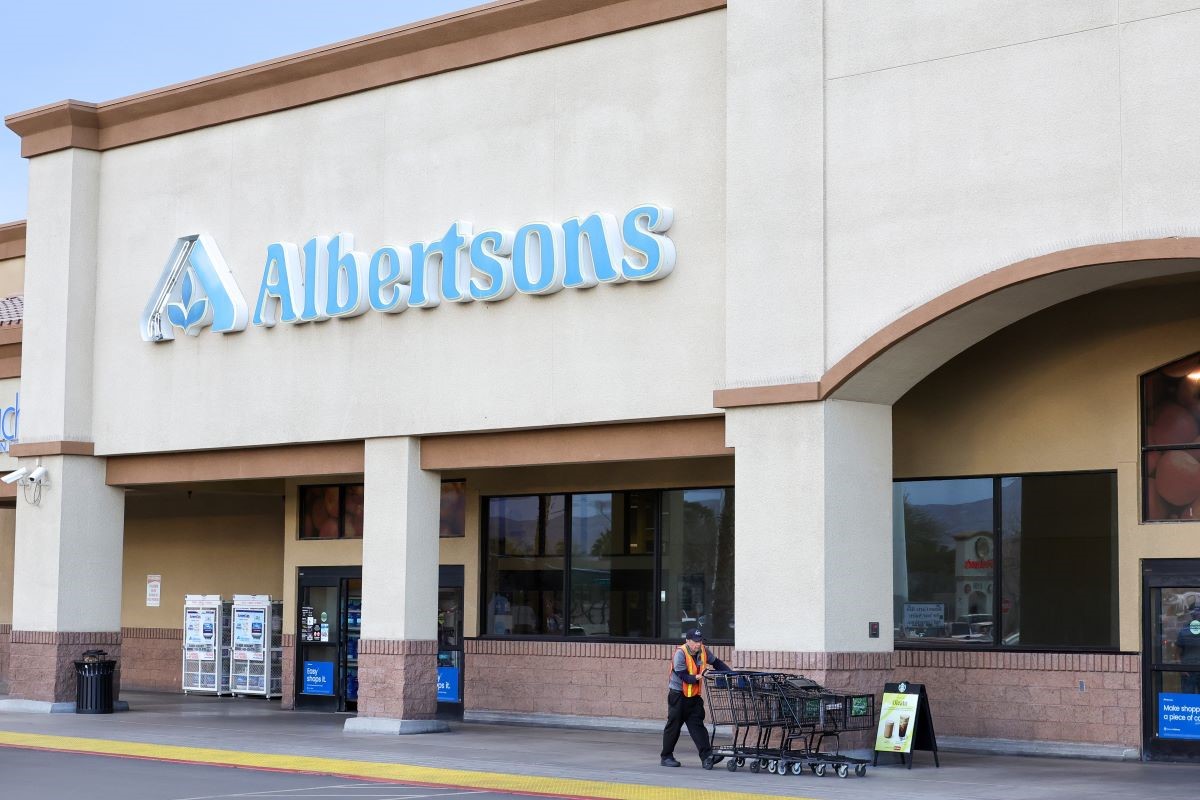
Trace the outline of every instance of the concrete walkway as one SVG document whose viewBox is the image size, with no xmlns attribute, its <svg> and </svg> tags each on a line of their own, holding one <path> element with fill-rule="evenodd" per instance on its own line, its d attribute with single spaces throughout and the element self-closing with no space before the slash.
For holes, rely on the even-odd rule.
<svg viewBox="0 0 1200 800">
<path fill-rule="evenodd" d="M 893 766 L 871 768 L 865 778 L 786 776 L 702 769 L 685 734 L 676 752 L 684 768 L 669 769 L 658 766 L 659 737 L 651 733 L 605 732 L 452 722 L 450 732 L 415 736 L 363 736 L 343 733 L 344 715 L 280 710 L 276 701 L 124 692 L 132 711 L 111 715 L 0 713 L 0 746 L 103 753 L 111 755 L 378 778 L 418 783 L 613 800 L 693 800 L 740 794 L 847 800 L 862 798 L 988 800 L 1063 798 L 1194 797 L 1200 784 L 1200 766 L 941 753 L 942 768 L 934 769 L 930 754 L 919 752 L 914 770 Z"/>
</svg>

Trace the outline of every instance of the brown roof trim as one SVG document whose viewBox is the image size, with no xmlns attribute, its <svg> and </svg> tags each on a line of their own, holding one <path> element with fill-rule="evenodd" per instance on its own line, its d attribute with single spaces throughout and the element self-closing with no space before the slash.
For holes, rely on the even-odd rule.
<svg viewBox="0 0 1200 800">
<path fill-rule="evenodd" d="M 364 468 L 364 450 L 363 441 L 350 441 L 187 452 L 113 456 L 107 457 L 106 484 L 116 486 L 130 486 L 211 481 L 363 474 Z"/>
<path fill-rule="evenodd" d="M 877 332 L 837 362 L 816 382 L 747 387 L 714 391 L 714 406 L 722 408 L 819 401 L 829 398 L 851 378 L 900 342 L 938 320 L 978 300 L 1005 289 L 1055 273 L 1112 263 L 1177 259 L 1200 259 L 1200 237 L 1176 237 L 1085 246 L 1061 251 L 1021 261 L 982 275 L 950 290 L 911 311 Z"/>
<path fill-rule="evenodd" d="M 10 454 L 14 457 L 22 458 L 27 457 L 70 455 L 90 456 L 94 455 L 94 442 L 68 440 L 19 443 L 13 445 L 10 449 Z"/>
<path fill-rule="evenodd" d="M 0 352 L 0 379 L 15 378 L 21 376 L 21 357 L 19 354 L 14 356 L 8 356 Z"/>
<path fill-rule="evenodd" d="M 700 418 L 448 435 L 423 437 L 421 441 L 421 468 L 429 470 L 453 470 L 523 466 L 687 458 L 733 455 L 733 449 L 726 446 L 724 416 Z"/>
<path fill-rule="evenodd" d="M 7 116 L 5 124 L 22 138 L 21 155 L 31 157 L 71 147 L 105 150 L 326 100 L 362 91 L 723 8 L 726 0 L 502 0 L 491 4 L 259 64 L 109 102 L 94 105 L 71 100 Z"/>
<path fill-rule="evenodd" d="M 26 221 L 21 220 L 8 223 L 0 224 L 0 260 L 16 258 L 25 256 L 26 246 Z"/>
</svg>

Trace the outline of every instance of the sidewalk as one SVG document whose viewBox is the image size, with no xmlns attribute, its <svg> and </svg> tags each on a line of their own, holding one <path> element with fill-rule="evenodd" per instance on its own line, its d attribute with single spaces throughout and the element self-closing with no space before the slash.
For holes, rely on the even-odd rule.
<svg viewBox="0 0 1200 800">
<path fill-rule="evenodd" d="M 779 776 L 746 771 L 703 770 L 685 733 L 676 752 L 684 768 L 669 769 L 658 766 L 659 736 L 652 733 L 605 732 L 453 722 L 449 733 L 406 736 L 347 735 L 341 731 L 346 715 L 278 710 L 278 702 L 134 692 L 122 693 L 132 710 L 114 715 L 0 713 L 0 745 L 110 753 L 130 756 L 370 777 L 537 794 L 629 800 L 716 800 L 716 793 L 855 800 L 860 798 L 974 800 L 1038 800 L 1042 798 L 1121 798 L 1154 795 L 1193 797 L 1200 782 L 1200 766 L 993 756 L 941 753 L 941 769 L 935 769 L 929 753 L 918 753 L 912 771 L 896 766 L 870 768 L 865 778 Z"/>
</svg>

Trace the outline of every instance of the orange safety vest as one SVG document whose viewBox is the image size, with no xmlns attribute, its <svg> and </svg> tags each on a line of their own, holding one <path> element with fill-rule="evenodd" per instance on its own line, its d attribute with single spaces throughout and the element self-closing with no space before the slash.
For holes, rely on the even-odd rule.
<svg viewBox="0 0 1200 800">
<path fill-rule="evenodd" d="M 689 675 L 697 676 L 701 674 L 704 667 L 708 665 L 707 656 L 707 648 L 702 646 L 700 652 L 700 663 L 698 667 L 695 659 L 685 645 L 680 645 L 678 649 L 683 652 Z M 698 682 L 694 684 L 683 682 L 682 687 L 682 692 L 684 697 L 695 697 L 700 695 L 702 687 L 702 683 Z"/>
</svg>

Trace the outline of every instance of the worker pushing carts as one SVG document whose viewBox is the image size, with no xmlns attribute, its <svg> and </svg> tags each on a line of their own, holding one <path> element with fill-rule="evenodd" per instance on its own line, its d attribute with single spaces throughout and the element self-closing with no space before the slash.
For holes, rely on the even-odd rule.
<svg viewBox="0 0 1200 800">
<path fill-rule="evenodd" d="M 868 761 L 840 754 L 840 733 L 873 729 L 875 722 L 874 696 L 870 694 L 848 694 L 832 692 L 803 676 L 788 673 L 739 671 L 727 672 L 709 672 L 703 675 L 712 728 L 713 753 L 704 763 L 705 769 L 712 769 L 715 756 L 725 757 L 730 772 L 743 767 L 778 775 L 802 775 L 806 767 L 818 777 L 832 770 L 840 777 L 847 777 L 852 769 L 857 776 L 865 776 Z M 718 730 L 721 726 L 729 729 L 727 742 L 718 745 Z"/>
</svg>

